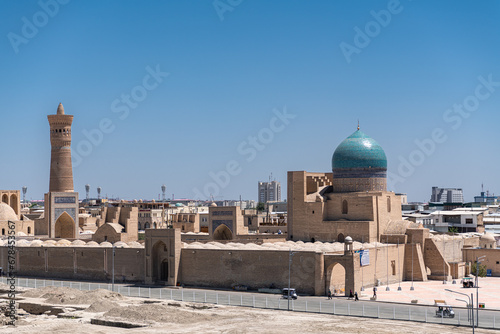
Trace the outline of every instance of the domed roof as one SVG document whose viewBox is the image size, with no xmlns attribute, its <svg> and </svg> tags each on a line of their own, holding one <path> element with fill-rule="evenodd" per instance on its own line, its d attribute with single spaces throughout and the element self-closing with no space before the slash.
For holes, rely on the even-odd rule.
<svg viewBox="0 0 500 334">
<path fill-rule="evenodd" d="M 368 136 L 358 129 L 350 136 L 345 139 L 336 149 L 332 158 L 332 169 L 369 168 L 387 168 L 387 159 L 384 151 L 380 145 L 375 140 Z"/>
<path fill-rule="evenodd" d="M 491 233 L 485 232 L 480 238 L 481 241 L 488 242 L 494 242 L 496 241 L 494 237 Z"/>
<path fill-rule="evenodd" d="M 5 203 L 1 202 L 3 203 L 0 203 L 0 221 L 9 221 L 7 220 L 13 221 L 17 221 L 19 220 L 15 212 L 10 206 Z"/>
</svg>

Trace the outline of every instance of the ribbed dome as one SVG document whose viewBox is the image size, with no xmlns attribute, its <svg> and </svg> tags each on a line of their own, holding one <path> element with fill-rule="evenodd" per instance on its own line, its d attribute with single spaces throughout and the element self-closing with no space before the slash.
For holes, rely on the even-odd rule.
<svg viewBox="0 0 500 334">
<path fill-rule="evenodd" d="M 0 202 L 0 221 L 17 221 L 18 219 L 16 214 L 14 210 L 8 205 L 2 202 L 1 204 Z"/>
<path fill-rule="evenodd" d="M 380 145 L 376 141 L 359 130 L 357 130 L 350 136 L 343 141 L 336 149 L 332 158 L 332 170 L 340 169 L 363 168 L 387 168 L 387 159 L 384 151 Z"/>
</svg>

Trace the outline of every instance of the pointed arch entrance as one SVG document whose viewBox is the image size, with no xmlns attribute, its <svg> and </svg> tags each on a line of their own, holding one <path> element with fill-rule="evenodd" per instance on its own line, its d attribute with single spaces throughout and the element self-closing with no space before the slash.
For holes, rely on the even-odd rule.
<svg viewBox="0 0 500 334">
<path fill-rule="evenodd" d="M 214 235 L 214 240 L 232 240 L 233 238 L 232 232 L 231 231 L 226 225 L 222 224 L 223 225 L 218 226 L 214 232 L 213 237 Z"/>
<path fill-rule="evenodd" d="M 66 212 L 63 212 L 60 217 L 56 220 L 54 230 L 55 234 L 54 235 L 55 238 L 74 238 L 76 237 L 75 232 L 75 222 L 71 216 Z"/>
<path fill-rule="evenodd" d="M 168 250 L 166 244 L 162 241 L 157 241 L 154 245 L 152 250 L 153 270 L 152 275 L 153 281 L 158 282 L 167 282 L 169 277 Z"/>
<path fill-rule="evenodd" d="M 329 289 L 332 294 L 336 294 L 342 296 L 347 294 L 346 287 L 346 271 L 343 265 L 337 262 L 332 264 L 327 268 L 326 273 L 326 295 Z"/>
</svg>

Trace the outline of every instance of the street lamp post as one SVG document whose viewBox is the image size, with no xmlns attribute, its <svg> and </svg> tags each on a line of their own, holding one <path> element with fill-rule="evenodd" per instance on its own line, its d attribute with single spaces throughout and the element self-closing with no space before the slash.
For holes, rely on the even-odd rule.
<svg viewBox="0 0 500 334">
<path fill-rule="evenodd" d="M 364 291 L 364 278 L 363 271 L 364 273 L 363 266 L 360 262 L 361 267 L 362 281 L 362 283 L 360 291 Z M 364 255 L 364 245 L 363 248 L 361 251 L 363 253 L 360 253 Z"/>
<path fill-rule="evenodd" d="M 387 284 L 386 291 L 390 291 L 389 284 L 388 267 L 389 269 L 388 260 L 388 251 L 389 253 L 388 244 L 388 235 L 386 238 L 386 262 L 387 260 L 386 266 L 386 270 Z"/>
<path fill-rule="evenodd" d="M 401 275 L 400 268 L 399 251 L 399 238 L 398 241 L 397 246 L 398 262 L 398 276 L 399 282 L 398 291 L 399 291 L 403 290 L 401 288 Z"/>
<path fill-rule="evenodd" d="M 472 292 L 470 298 L 467 294 L 455 291 L 449 289 L 445 289 L 445 291 L 462 295 L 466 296 L 469 300 L 469 304 L 467 305 L 468 309 L 468 317 L 469 319 L 469 314 L 471 314 L 471 319 L 470 317 L 469 321 L 472 320 L 472 325 L 473 333 L 475 332 L 474 327 L 474 318 L 473 313 L 474 303 L 473 294 Z M 459 300 L 461 299 L 456 299 Z M 470 311 L 469 309 L 470 307 Z"/>
<path fill-rule="evenodd" d="M 445 249 L 445 243 L 444 232 L 443 234 L 443 284 L 446 284 L 447 282 L 446 268 Z"/>
<path fill-rule="evenodd" d="M 453 232 L 452 239 L 452 243 L 453 259 L 453 263 L 456 263 L 455 254 L 455 232 Z M 452 277 L 452 284 L 456 284 L 456 281 L 454 277 Z M 457 273 L 458 275 L 458 266 L 455 266 Z"/>
<path fill-rule="evenodd" d="M 479 320 L 478 314 L 479 308 L 478 286 L 479 268 L 481 262 L 486 256 L 482 255 L 484 256 L 476 257 L 476 279 L 475 277 L 476 284 L 475 282 L 476 288 L 476 323 L 478 326 Z"/>
<path fill-rule="evenodd" d="M 115 259 L 115 246 L 113 243 L 112 254 L 112 290 L 114 293 L 115 275 L 115 263 L 114 265 Z"/>
<path fill-rule="evenodd" d="M 290 309 L 290 297 L 291 279 L 291 270 L 292 258 L 294 254 L 295 256 L 295 252 L 292 252 L 290 248 L 289 253 L 289 268 L 288 277 L 288 293 L 287 300 L 288 304 L 287 306 L 288 312 Z"/>
<path fill-rule="evenodd" d="M 414 277 L 414 269 L 413 265 L 414 267 L 413 260 L 414 262 L 413 251 L 414 246 L 413 239 L 412 240 L 411 246 L 412 252 L 412 284 L 410 290 L 413 291 L 414 289 L 413 283 Z"/>
</svg>

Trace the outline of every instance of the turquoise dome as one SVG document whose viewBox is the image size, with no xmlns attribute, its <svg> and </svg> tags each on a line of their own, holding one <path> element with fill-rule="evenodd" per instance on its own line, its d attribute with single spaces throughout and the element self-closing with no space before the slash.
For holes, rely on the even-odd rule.
<svg viewBox="0 0 500 334">
<path fill-rule="evenodd" d="M 347 169 L 369 168 L 386 169 L 387 167 L 387 159 L 384 151 L 380 145 L 376 141 L 359 130 L 357 130 L 350 136 L 343 141 L 336 149 L 332 158 L 332 170 Z"/>
</svg>

